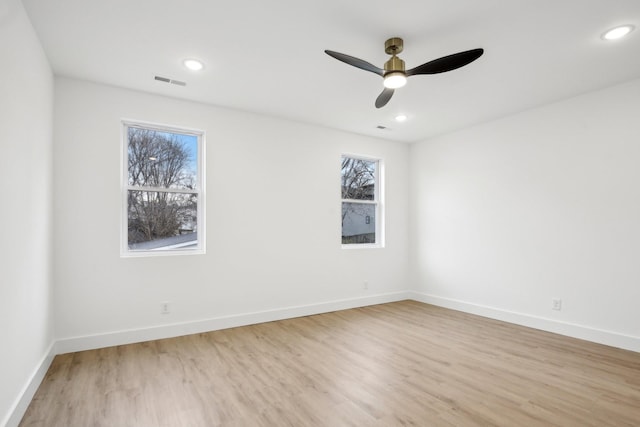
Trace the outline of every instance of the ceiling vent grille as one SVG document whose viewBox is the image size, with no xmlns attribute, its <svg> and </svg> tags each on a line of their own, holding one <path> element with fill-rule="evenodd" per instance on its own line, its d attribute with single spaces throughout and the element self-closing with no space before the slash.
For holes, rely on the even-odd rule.
<svg viewBox="0 0 640 427">
<path fill-rule="evenodd" d="M 186 86 L 186 82 L 181 81 L 168 78 L 159 76 L 155 76 L 155 80 L 180 86 Z"/>
</svg>

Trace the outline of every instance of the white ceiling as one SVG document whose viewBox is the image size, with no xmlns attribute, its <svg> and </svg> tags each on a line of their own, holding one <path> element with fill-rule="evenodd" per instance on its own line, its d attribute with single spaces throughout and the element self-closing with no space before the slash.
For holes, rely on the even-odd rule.
<svg viewBox="0 0 640 427">
<path fill-rule="evenodd" d="M 242 110 L 256 112 L 392 140 L 412 142 L 572 96 L 640 77 L 640 28 L 622 41 L 605 42 L 599 38 L 603 30 L 628 22 L 640 27 L 640 0 L 288 0 L 177 0 L 22 0 L 56 74 Z M 388 57 L 384 52 L 384 41 L 395 35 L 405 40 L 404 58 L 408 69 L 444 55 L 479 47 L 486 53 L 476 62 L 447 74 L 411 76 L 406 87 L 399 89 L 386 107 L 377 110 L 373 102 L 382 89 L 382 78 L 335 60 L 323 52 L 328 49 L 355 56 L 381 67 Z M 205 62 L 207 68 L 197 73 L 186 70 L 180 62 L 190 56 Z M 186 88 L 153 80 L 156 75 L 188 82 Z M 399 112 L 410 116 L 405 123 L 396 123 L 393 119 Z"/>
</svg>

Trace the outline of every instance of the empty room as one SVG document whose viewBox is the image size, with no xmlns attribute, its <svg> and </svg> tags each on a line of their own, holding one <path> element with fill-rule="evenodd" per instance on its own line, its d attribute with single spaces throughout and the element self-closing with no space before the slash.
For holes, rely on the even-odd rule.
<svg viewBox="0 0 640 427">
<path fill-rule="evenodd" d="M 0 427 L 178 426 L 639 426 L 640 420 L 640 4 L 637 0 L 326 1 L 0 0 L 0 225 Z"/>
</svg>

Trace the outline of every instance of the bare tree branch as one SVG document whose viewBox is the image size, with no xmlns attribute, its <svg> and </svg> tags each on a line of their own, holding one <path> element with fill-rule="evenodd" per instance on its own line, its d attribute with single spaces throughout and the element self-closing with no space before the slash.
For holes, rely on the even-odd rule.
<svg viewBox="0 0 640 427">
<path fill-rule="evenodd" d="M 128 132 L 128 156 L 129 186 L 181 189 L 193 189 L 195 178 L 189 168 L 189 151 L 176 135 L 141 128 L 129 127 Z M 128 234 L 130 244 L 159 238 L 175 236 L 180 233 L 180 228 L 185 219 L 194 215 L 197 205 L 197 199 L 194 194 L 157 191 L 144 191 L 130 190 L 128 196 Z"/>
</svg>

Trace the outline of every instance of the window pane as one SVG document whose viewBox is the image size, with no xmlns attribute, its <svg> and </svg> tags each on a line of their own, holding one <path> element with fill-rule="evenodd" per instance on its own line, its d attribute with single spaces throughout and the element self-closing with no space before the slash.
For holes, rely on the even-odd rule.
<svg viewBox="0 0 640 427">
<path fill-rule="evenodd" d="M 374 200 L 376 192 L 375 189 L 375 178 L 377 165 L 377 161 L 371 161 L 347 157 L 342 157 L 341 181 L 342 199 L 369 200 Z"/>
<path fill-rule="evenodd" d="M 193 249 L 198 244 L 197 227 L 197 195 L 185 193 L 170 193 L 158 191 L 128 191 L 128 246 L 130 250 L 157 250 L 180 249 Z"/>
<path fill-rule="evenodd" d="M 376 243 L 375 227 L 375 218 L 376 204 L 352 203 L 342 202 L 342 244 L 363 243 Z"/>
<path fill-rule="evenodd" d="M 197 181 L 197 135 L 186 135 L 134 127 L 128 127 L 128 185 L 133 186 L 139 186 L 184 189 L 195 189 Z"/>
</svg>

